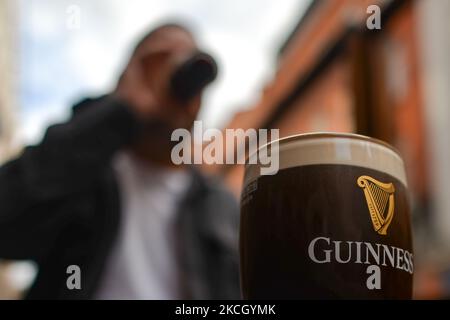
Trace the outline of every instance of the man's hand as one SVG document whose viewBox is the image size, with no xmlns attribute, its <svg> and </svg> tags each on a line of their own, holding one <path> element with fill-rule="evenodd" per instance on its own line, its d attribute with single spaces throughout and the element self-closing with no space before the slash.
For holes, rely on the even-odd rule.
<svg viewBox="0 0 450 320">
<path fill-rule="evenodd" d="M 136 55 L 130 62 L 121 77 L 114 93 L 118 98 L 128 103 L 129 107 L 139 115 L 142 119 L 156 121 L 165 125 L 168 129 L 184 128 L 189 129 L 196 117 L 200 104 L 200 95 L 188 101 L 178 101 L 171 93 L 169 84 L 171 76 L 175 70 L 189 55 L 190 51 L 184 52 L 178 52 L 175 50 L 160 50 L 162 51 L 148 52 L 144 55 Z"/>
<path fill-rule="evenodd" d="M 146 79 L 140 61 L 132 60 L 127 67 L 121 77 L 113 94 L 122 100 L 128 103 L 128 106 L 134 110 L 138 115 L 144 119 L 150 119 L 158 115 L 158 103 L 156 98 L 150 85 Z"/>
</svg>

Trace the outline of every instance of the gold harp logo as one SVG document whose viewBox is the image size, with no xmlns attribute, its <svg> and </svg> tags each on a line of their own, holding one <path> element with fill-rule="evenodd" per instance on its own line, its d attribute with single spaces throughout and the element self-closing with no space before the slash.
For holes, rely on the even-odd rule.
<svg viewBox="0 0 450 320">
<path fill-rule="evenodd" d="M 369 176 L 360 176 L 357 180 L 357 185 L 363 189 L 370 215 L 374 229 L 379 235 L 385 235 L 394 215 L 394 196 L 395 188 L 393 183 L 383 183 Z"/>
</svg>

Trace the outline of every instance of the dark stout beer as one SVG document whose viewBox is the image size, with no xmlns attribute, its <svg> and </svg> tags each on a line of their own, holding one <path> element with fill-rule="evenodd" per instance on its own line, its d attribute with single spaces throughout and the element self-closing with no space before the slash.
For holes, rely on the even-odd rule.
<svg viewBox="0 0 450 320">
<path fill-rule="evenodd" d="M 279 140 L 279 157 L 280 169 L 276 175 L 260 175 L 260 166 L 256 164 L 247 165 L 241 203 L 240 249 L 241 253 L 241 281 L 244 299 L 308 298 L 345 299 L 410 299 L 412 295 L 412 282 L 414 266 L 406 180 L 403 161 L 395 150 L 383 142 L 359 135 L 322 133 L 295 136 Z"/>
</svg>

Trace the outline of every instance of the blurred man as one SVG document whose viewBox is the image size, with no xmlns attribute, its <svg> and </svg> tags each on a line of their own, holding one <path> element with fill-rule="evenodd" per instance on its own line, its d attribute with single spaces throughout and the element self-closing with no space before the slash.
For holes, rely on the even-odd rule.
<svg viewBox="0 0 450 320">
<path fill-rule="evenodd" d="M 168 24 L 153 30 L 137 45 L 113 93 L 100 98 L 86 100 L 75 106 L 72 118 L 66 123 L 50 127 L 40 145 L 26 148 L 21 157 L 6 164 L 0 170 L 0 258 L 35 260 L 40 270 L 27 298 L 88 299 L 217 299 L 239 298 L 237 243 L 238 210 L 234 198 L 214 182 L 204 177 L 192 168 L 174 166 L 170 158 L 171 145 L 170 134 L 176 128 L 190 128 L 199 111 L 201 99 L 200 94 L 187 101 L 175 100 L 169 88 L 169 79 L 178 64 L 198 49 L 190 31 L 178 25 Z M 72 271 L 80 269 L 80 288 L 70 284 Z"/>
</svg>

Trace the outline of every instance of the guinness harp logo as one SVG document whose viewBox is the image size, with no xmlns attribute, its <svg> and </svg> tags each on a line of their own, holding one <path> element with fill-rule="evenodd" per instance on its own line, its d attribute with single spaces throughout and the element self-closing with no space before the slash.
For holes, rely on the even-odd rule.
<svg viewBox="0 0 450 320">
<path fill-rule="evenodd" d="M 394 195 L 395 189 L 393 183 L 383 183 L 369 176 L 360 176 L 357 180 L 357 185 L 363 189 L 370 215 L 374 229 L 379 235 L 385 235 L 394 215 Z"/>
</svg>

